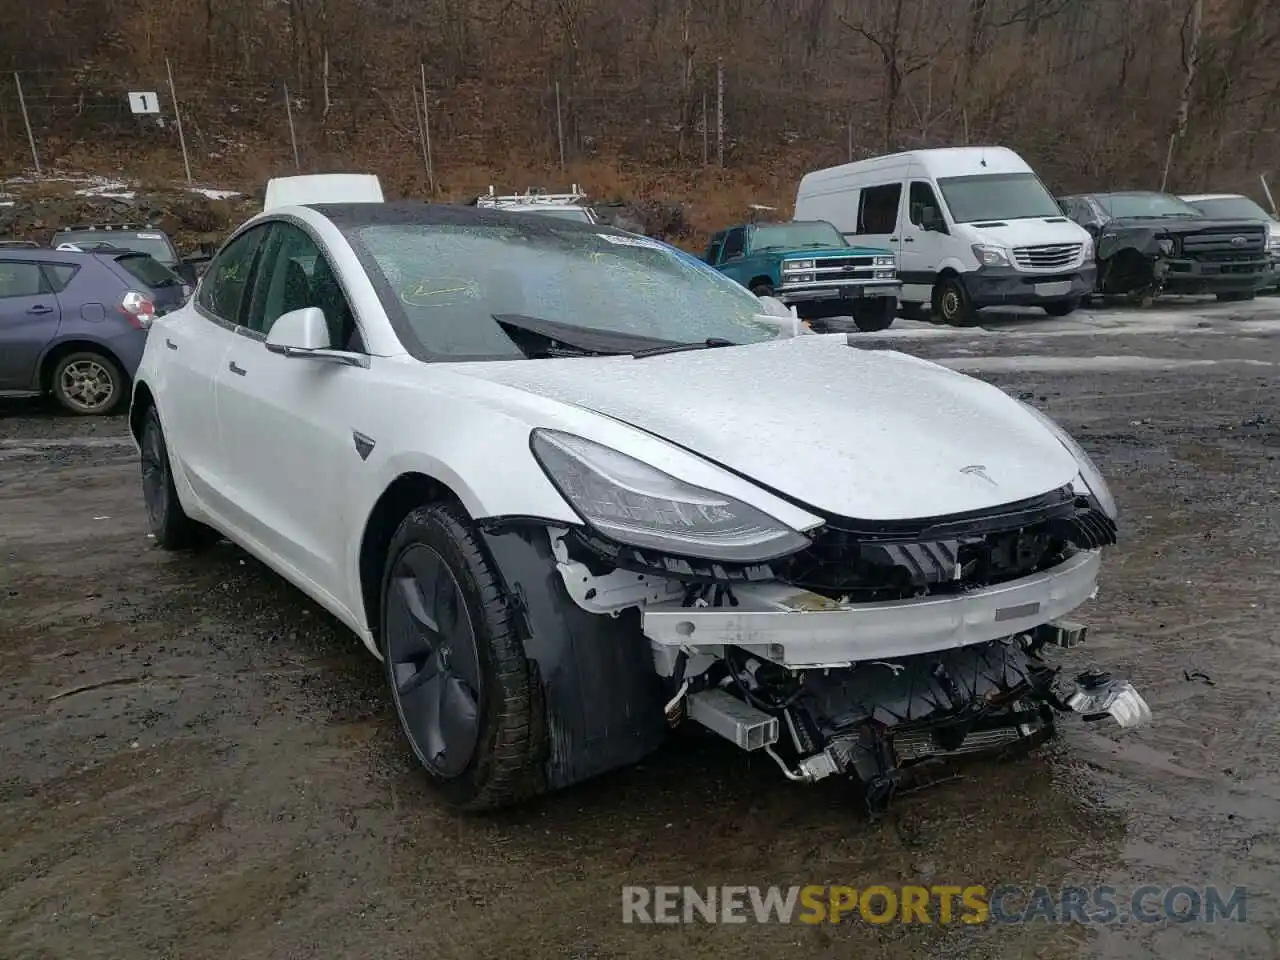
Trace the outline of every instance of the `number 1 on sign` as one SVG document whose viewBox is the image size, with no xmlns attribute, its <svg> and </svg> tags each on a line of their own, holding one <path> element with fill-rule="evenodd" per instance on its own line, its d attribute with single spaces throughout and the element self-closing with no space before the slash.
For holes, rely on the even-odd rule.
<svg viewBox="0 0 1280 960">
<path fill-rule="evenodd" d="M 131 110 L 135 115 L 142 114 L 156 114 L 160 113 L 158 95 L 154 92 L 149 91 L 145 92 L 132 92 L 128 94 Z"/>
</svg>

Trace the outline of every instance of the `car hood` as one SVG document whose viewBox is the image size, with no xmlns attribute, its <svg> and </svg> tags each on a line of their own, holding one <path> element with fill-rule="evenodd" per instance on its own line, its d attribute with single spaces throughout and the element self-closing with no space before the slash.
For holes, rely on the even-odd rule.
<svg viewBox="0 0 1280 960">
<path fill-rule="evenodd" d="M 1048 217 L 968 222 L 962 225 L 970 232 L 975 241 L 1008 248 L 1049 244 L 1083 244 L 1088 238 L 1087 232 L 1077 224 L 1064 217 Z"/>
<path fill-rule="evenodd" d="M 673 442 L 818 512 L 865 520 L 898 520 L 936 517 L 984 509 L 1040 495 L 1072 482 L 1079 470 L 1074 458 L 1029 410 L 991 385 L 900 353 L 850 348 L 841 336 L 810 335 L 759 344 L 638 358 L 556 359 L 458 365 L 459 372 L 601 414 Z"/>
<path fill-rule="evenodd" d="M 1171 233 L 1188 233 L 1212 229 L 1223 230 L 1242 229 L 1253 231 L 1264 221 L 1241 218 L 1179 217 L 1158 218 L 1146 217 L 1130 217 L 1114 218 L 1107 223 L 1105 227 L 1115 227 L 1127 229 L 1144 228 Z"/>
</svg>

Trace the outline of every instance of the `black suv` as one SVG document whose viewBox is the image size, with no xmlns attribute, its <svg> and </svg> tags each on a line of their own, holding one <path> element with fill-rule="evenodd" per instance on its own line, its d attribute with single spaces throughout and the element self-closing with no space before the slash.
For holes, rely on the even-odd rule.
<svg viewBox="0 0 1280 960">
<path fill-rule="evenodd" d="M 1240 218 L 1213 218 L 1175 196 L 1153 191 L 1129 191 L 1075 195 L 1058 198 L 1064 212 L 1094 235 L 1100 294 L 1149 298 L 1163 293 L 1186 294 L 1214 293 L 1221 301 L 1247 300 L 1268 283 L 1271 275 L 1267 231 L 1264 223 Z"/>
</svg>

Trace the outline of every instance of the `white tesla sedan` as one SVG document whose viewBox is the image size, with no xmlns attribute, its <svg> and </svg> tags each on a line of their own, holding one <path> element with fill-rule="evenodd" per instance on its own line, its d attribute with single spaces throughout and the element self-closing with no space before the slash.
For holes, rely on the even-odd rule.
<svg viewBox="0 0 1280 960">
<path fill-rule="evenodd" d="M 747 750 L 764 750 L 793 781 L 846 773 L 862 783 L 874 811 L 921 761 L 1047 738 L 1057 710 L 1140 724 L 1150 711 L 1131 685 L 1094 670 L 1066 679 L 1050 651 L 1083 640 L 1084 628 L 1063 618 L 1094 594 L 1102 550 L 1116 541 L 1116 504 L 1087 455 L 1054 422 L 991 386 L 905 354 L 856 349 L 845 336 L 797 336 L 738 285 L 667 246 L 604 226 L 474 208 L 381 201 L 380 192 L 348 202 L 306 203 L 309 184 L 322 194 L 343 184 L 295 177 L 219 251 L 188 306 L 155 320 L 137 376 L 129 425 L 141 451 L 143 491 L 151 531 L 165 549 L 196 545 L 214 529 L 262 560 L 345 623 L 385 664 L 393 701 L 412 749 L 448 801 L 469 809 L 502 805 L 639 760 L 676 724 L 701 724 Z"/>
</svg>

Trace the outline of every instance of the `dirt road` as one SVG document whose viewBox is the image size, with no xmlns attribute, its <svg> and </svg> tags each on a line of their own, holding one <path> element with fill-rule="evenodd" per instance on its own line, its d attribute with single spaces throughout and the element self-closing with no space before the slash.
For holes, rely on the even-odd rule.
<svg viewBox="0 0 1280 960">
<path fill-rule="evenodd" d="M 1037 404 L 1072 429 L 1109 474 L 1123 510 L 1122 545 L 1111 554 L 1099 597 L 1086 609 L 1091 639 L 1068 660 L 1131 673 L 1156 714 L 1151 726 L 1122 734 L 1113 726 L 1069 725 L 1058 742 L 1019 762 L 970 764 L 960 778 L 900 799 L 887 821 L 868 825 L 844 785 L 793 786 L 768 762 L 700 737 L 683 737 L 645 764 L 502 816 L 457 817 L 432 799 L 401 738 L 375 662 L 328 616 L 231 545 L 193 556 L 164 555 L 145 536 L 136 463 L 122 420 L 72 421 L 29 401 L 0 403 L 0 958 L 418 958 L 829 957 L 1252 958 L 1276 955 L 1280 926 L 1280 761 L 1276 748 L 1280 663 L 1274 626 L 1280 571 L 1280 310 L 1239 318 L 1178 315 L 1166 325 L 1093 320 L 940 336 L 906 327 L 867 344 L 907 350 L 972 371 Z M 1111 884 L 1124 896 L 1143 885 L 1249 887 L 1245 922 L 986 925 L 622 925 L 622 884 L 910 884 Z"/>
</svg>

